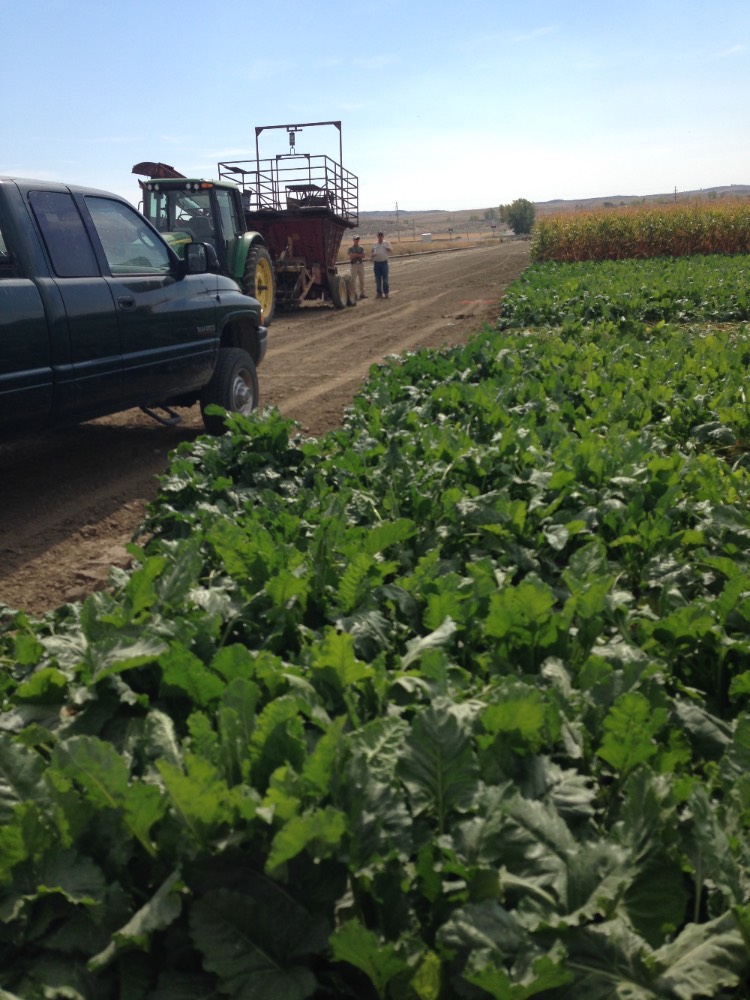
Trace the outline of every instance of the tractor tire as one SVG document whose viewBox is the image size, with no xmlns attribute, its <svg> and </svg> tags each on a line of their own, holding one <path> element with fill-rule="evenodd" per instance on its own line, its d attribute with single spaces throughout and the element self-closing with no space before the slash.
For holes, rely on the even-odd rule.
<svg viewBox="0 0 750 1000">
<path fill-rule="evenodd" d="M 276 292 L 274 268 L 269 254 L 265 247 L 260 244 L 254 244 L 248 252 L 241 284 L 244 293 L 257 299 L 263 309 L 265 326 L 270 325 L 275 312 L 275 304 Z"/>
<path fill-rule="evenodd" d="M 201 415 L 207 432 L 214 435 L 222 434 L 225 430 L 225 421 L 223 415 L 209 414 L 205 412 L 207 405 L 216 404 L 226 411 L 247 415 L 259 405 L 259 390 L 256 366 L 251 356 L 244 350 L 237 348 L 220 348 L 214 373 L 202 392 L 200 400 Z"/>
<path fill-rule="evenodd" d="M 332 302 L 336 309 L 343 309 L 347 303 L 347 285 L 344 277 L 337 274 L 332 274 L 329 278 L 329 289 Z"/>
<path fill-rule="evenodd" d="M 347 293 L 347 300 L 346 304 L 351 307 L 356 305 L 358 300 L 357 297 L 355 281 L 353 276 L 350 275 L 345 277 Z"/>
</svg>

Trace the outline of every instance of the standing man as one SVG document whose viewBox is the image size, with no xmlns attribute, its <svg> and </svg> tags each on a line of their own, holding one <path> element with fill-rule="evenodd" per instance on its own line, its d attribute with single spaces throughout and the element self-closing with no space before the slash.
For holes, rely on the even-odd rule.
<svg viewBox="0 0 750 1000">
<path fill-rule="evenodd" d="M 371 248 L 371 258 L 374 264 L 374 273 L 376 288 L 376 298 L 383 298 L 388 299 L 389 295 L 389 264 L 388 255 L 392 250 L 391 244 L 384 240 L 384 234 L 382 231 L 377 233 L 377 243 Z"/>
<path fill-rule="evenodd" d="M 366 297 L 364 289 L 364 261 L 365 253 L 364 249 L 360 244 L 360 236 L 356 233 L 353 237 L 353 243 L 348 250 L 348 256 L 350 263 L 351 274 L 355 293 L 359 288 L 359 299 L 363 299 Z"/>
</svg>

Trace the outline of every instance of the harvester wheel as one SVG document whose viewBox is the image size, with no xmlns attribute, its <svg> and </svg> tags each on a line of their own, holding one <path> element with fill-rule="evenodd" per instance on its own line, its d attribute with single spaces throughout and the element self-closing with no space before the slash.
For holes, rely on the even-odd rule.
<svg viewBox="0 0 750 1000">
<path fill-rule="evenodd" d="M 256 298 L 263 308 L 265 325 L 269 326 L 275 311 L 275 300 L 276 294 L 274 269 L 270 256 L 266 248 L 259 244 L 254 244 L 248 252 L 241 286 L 244 293 Z"/>
<path fill-rule="evenodd" d="M 344 308 L 347 303 L 347 288 L 345 279 L 342 275 L 332 274 L 329 278 L 329 287 L 331 298 L 335 308 L 340 309 Z"/>
<path fill-rule="evenodd" d="M 211 434 L 221 434 L 225 429 L 223 416 L 204 412 L 208 404 L 216 404 L 227 411 L 247 415 L 259 405 L 259 387 L 256 366 L 251 356 L 244 350 L 237 348 L 221 348 L 213 375 L 203 390 L 200 401 L 201 413 L 206 430 Z"/>
<path fill-rule="evenodd" d="M 354 278 L 349 274 L 345 279 L 347 294 L 347 299 L 346 304 L 351 307 L 357 305 L 357 296 Z"/>
</svg>

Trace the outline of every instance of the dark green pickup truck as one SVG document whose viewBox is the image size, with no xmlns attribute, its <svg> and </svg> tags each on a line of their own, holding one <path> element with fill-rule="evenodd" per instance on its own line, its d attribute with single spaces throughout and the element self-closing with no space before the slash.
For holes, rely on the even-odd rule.
<svg viewBox="0 0 750 1000">
<path fill-rule="evenodd" d="M 242 293 L 234 281 L 213 271 L 218 265 L 213 247 L 193 242 L 180 260 L 156 231 L 125 199 L 104 191 L 49 182 L 0 176 L 0 438 L 85 420 L 138 406 L 160 419 L 172 422 L 179 419 L 172 408 L 200 403 L 206 430 L 219 434 L 224 428 L 223 415 L 204 411 L 212 403 L 226 410 L 248 412 L 258 404 L 257 368 L 266 353 L 267 335 L 260 303 Z"/>
</svg>

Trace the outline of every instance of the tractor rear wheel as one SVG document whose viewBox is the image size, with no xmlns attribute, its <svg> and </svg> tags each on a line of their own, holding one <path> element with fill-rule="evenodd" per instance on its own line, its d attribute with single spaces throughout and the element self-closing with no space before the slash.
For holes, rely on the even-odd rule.
<svg viewBox="0 0 750 1000">
<path fill-rule="evenodd" d="M 336 309 L 341 309 L 345 307 L 347 303 L 347 287 L 345 279 L 342 275 L 335 274 L 331 274 L 329 278 L 329 288 L 332 301 Z"/>
<path fill-rule="evenodd" d="M 263 309 L 265 326 L 271 323 L 275 310 L 275 299 L 276 295 L 274 270 L 270 255 L 264 246 L 255 243 L 248 252 L 241 285 L 243 292 L 257 299 Z"/>
</svg>

